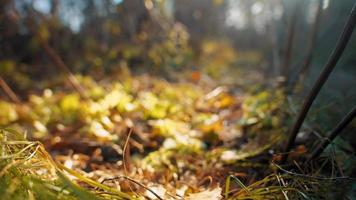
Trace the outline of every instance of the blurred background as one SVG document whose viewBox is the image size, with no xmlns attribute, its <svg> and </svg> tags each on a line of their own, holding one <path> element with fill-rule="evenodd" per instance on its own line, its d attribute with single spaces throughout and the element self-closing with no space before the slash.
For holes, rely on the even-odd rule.
<svg viewBox="0 0 356 200">
<path fill-rule="evenodd" d="M 182 75 L 195 81 L 204 80 L 213 80 L 223 84 L 233 85 L 235 89 L 255 87 L 285 87 L 293 104 L 298 106 L 325 63 L 334 46 L 351 9 L 354 0 L 175 0 L 1 0 L 0 5 L 0 77 L 24 100 L 28 94 L 48 88 L 57 88 L 65 75 L 86 75 L 97 81 L 109 77 L 148 73 L 164 77 L 171 81 L 179 81 Z M 356 92 L 353 88 L 356 84 L 356 38 L 354 34 L 345 52 L 322 92 L 310 115 L 312 121 L 324 121 L 339 119 L 356 101 Z M 335 124 L 327 122 L 321 129 L 328 130 Z M 1 98 L 8 98 L 1 90 Z M 322 115 L 316 115 L 320 109 L 324 111 Z"/>
</svg>

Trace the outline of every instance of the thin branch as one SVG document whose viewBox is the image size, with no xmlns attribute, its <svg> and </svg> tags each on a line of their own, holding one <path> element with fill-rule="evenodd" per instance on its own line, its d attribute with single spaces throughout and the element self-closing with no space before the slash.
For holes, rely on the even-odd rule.
<svg viewBox="0 0 356 200">
<path fill-rule="evenodd" d="M 1 76 L 0 79 L 0 86 L 8 97 L 9 97 L 10 100 L 15 103 L 21 103 L 21 100 L 19 98 L 9 86 Z"/>
<path fill-rule="evenodd" d="M 130 140 L 132 132 L 133 132 L 133 129 L 130 129 L 128 133 L 128 135 L 125 142 L 123 150 L 123 163 L 125 175 L 127 175 L 131 170 L 131 164 L 130 147 L 129 140 Z"/>
<path fill-rule="evenodd" d="M 163 200 L 163 198 L 159 196 L 156 192 L 151 189 L 138 181 L 136 181 L 136 180 L 126 176 L 116 176 L 118 177 L 109 178 L 105 179 L 101 182 L 102 184 L 107 181 L 112 181 L 120 179 L 127 179 L 127 180 L 136 184 L 149 191 L 150 192 L 160 200 Z"/>
<path fill-rule="evenodd" d="M 33 26 L 35 22 L 31 17 L 30 19 L 30 23 L 28 27 L 38 39 L 41 46 L 46 54 L 55 66 L 56 66 L 65 73 L 67 79 L 72 86 L 79 94 L 82 98 L 87 99 L 88 97 L 83 87 L 82 87 L 77 79 L 70 70 L 68 66 L 65 64 L 63 60 L 49 44 L 48 42 L 48 38 L 43 37 L 39 31 Z M 44 21 L 43 17 L 41 16 L 40 16 L 43 20 Z M 36 11 L 31 11 L 34 12 Z"/>
<path fill-rule="evenodd" d="M 327 177 L 313 176 L 297 173 L 289 171 L 274 163 L 271 163 L 279 169 L 277 170 L 279 170 L 285 173 L 289 174 L 293 176 L 296 176 L 306 178 L 312 179 L 325 180 L 338 180 L 342 179 L 351 180 L 356 180 L 356 178 L 350 177 L 344 177 L 346 176 L 338 177 Z"/>
<path fill-rule="evenodd" d="M 87 96 L 84 89 L 82 87 L 77 79 L 72 73 L 67 66 L 66 66 L 61 58 L 55 51 L 52 47 L 50 47 L 47 41 L 41 38 L 40 37 L 40 41 L 41 45 L 45 51 L 45 52 L 52 62 L 65 73 L 67 78 L 69 82 L 73 87 L 80 95 L 80 96 L 85 99 L 88 97 Z"/>
<path fill-rule="evenodd" d="M 123 152 L 123 164 L 125 176 L 128 176 L 128 172 L 131 171 L 131 164 L 130 145 L 129 143 L 133 129 L 130 129 L 126 140 L 124 145 Z M 129 185 L 130 191 L 135 193 L 130 184 Z"/>
<path fill-rule="evenodd" d="M 346 128 L 348 124 L 352 122 L 352 121 L 356 116 L 356 107 L 354 107 L 337 125 L 331 132 L 329 136 L 313 151 L 308 161 L 310 161 L 318 157 L 333 140 Z"/>
<path fill-rule="evenodd" d="M 308 112 L 314 101 L 319 92 L 333 70 L 342 54 L 343 54 L 345 48 L 351 36 L 355 26 L 356 22 L 356 2 L 352 9 L 349 17 L 343 29 L 343 31 L 337 42 L 337 43 L 326 64 L 323 70 L 319 76 L 313 87 L 308 95 L 305 100 L 301 110 L 293 127 L 291 130 L 288 141 L 284 149 L 284 152 L 290 152 L 295 140 L 298 133 L 306 117 Z M 284 164 L 287 160 L 289 154 L 284 154 L 281 160 L 281 164 Z"/>
</svg>

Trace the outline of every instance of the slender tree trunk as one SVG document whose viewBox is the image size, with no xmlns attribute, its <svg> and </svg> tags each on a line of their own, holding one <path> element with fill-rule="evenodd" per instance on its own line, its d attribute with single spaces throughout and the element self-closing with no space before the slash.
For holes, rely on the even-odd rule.
<svg viewBox="0 0 356 200">
<path fill-rule="evenodd" d="M 281 74 L 280 73 L 279 71 L 280 69 L 280 64 L 281 58 L 280 58 L 278 42 L 277 35 L 277 30 L 276 26 L 275 21 L 272 17 L 270 21 L 269 31 L 269 35 L 271 39 L 272 51 L 272 77 L 275 77 Z M 278 2 L 272 1 L 267 4 L 271 16 L 272 16 L 274 11 L 273 8 L 273 4 Z M 278 3 L 280 3 L 279 1 Z"/>
<path fill-rule="evenodd" d="M 292 76 L 290 82 L 289 87 L 291 91 L 295 90 L 295 87 L 298 81 L 303 82 L 305 79 L 309 70 L 311 62 L 313 57 L 316 44 L 316 41 L 320 23 L 321 19 L 322 13 L 323 0 L 318 0 L 318 5 L 313 26 L 310 34 L 308 43 L 307 52 L 304 60 L 300 69 L 296 74 L 295 76 Z"/>
<path fill-rule="evenodd" d="M 52 3 L 50 12 L 52 16 L 53 17 L 57 16 L 58 12 L 59 4 L 59 0 L 52 0 Z"/>
<path fill-rule="evenodd" d="M 318 78 L 310 92 L 306 98 L 300 112 L 299 113 L 297 119 L 292 128 L 290 133 L 289 138 L 284 149 L 285 155 L 284 153 L 281 160 L 281 164 L 284 164 L 287 160 L 289 152 L 294 144 L 297 135 L 303 123 L 308 112 L 320 90 L 326 81 L 333 70 L 344 51 L 345 48 L 351 36 L 353 31 L 356 24 L 356 2 L 352 9 L 349 17 L 344 27 L 341 35 L 338 40 L 336 45 L 321 73 Z"/>
<path fill-rule="evenodd" d="M 300 0 L 298 0 L 296 1 L 295 2 L 295 6 L 294 6 L 290 21 L 288 25 L 288 30 L 285 41 L 284 51 L 284 55 L 282 63 L 282 69 L 281 71 L 284 78 L 284 84 L 287 82 L 288 76 L 290 69 L 290 62 L 292 55 L 293 46 L 295 34 L 295 30 L 296 26 L 300 3 L 298 2 Z"/>
</svg>

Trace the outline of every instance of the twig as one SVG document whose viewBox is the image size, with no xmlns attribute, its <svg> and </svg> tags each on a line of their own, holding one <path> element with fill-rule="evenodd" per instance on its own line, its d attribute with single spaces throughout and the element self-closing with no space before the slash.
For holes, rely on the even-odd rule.
<svg viewBox="0 0 356 200">
<path fill-rule="evenodd" d="M 130 146 L 129 142 L 133 129 L 130 129 L 124 145 L 123 152 L 123 162 L 124 172 L 125 176 L 128 176 L 128 172 L 131 171 L 131 167 L 130 154 Z M 130 190 L 135 193 L 130 184 L 128 185 Z"/>
<path fill-rule="evenodd" d="M 337 125 L 331 132 L 331 134 L 313 151 L 308 161 L 310 161 L 318 157 L 325 149 L 336 137 L 336 136 L 340 134 L 343 130 L 356 116 L 356 107 L 354 107 Z"/>
<path fill-rule="evenodd" d="M 209 181 L 209 184 L 208 189 L 210 187 L 213 182 L 213 180 L 212 176 L 208 176 L 204 177 L 201 181 L 199 181 L 197 185 L 200 186 L 201 186 L 207 181 Z"/>
<path fill-rule="evenodd" d="M 82 87 L 79 82 L 69 69 L 64 63 L 60 56 L 56 53 L 54 49 L 51 47 L 50 46 L 47 41 L 39 36 L 41 45 L 45 51 L 45 52 L 52 62 L 65 73 L 69 82 L 73 87 L 80 95 L 82 98 L 86 99 L 88 98 L 86 94 L 84 89 Z"/>
<path fill-rule="evenodd" d="M 356 180 L 356 178 L 348 177 L 343 177 L 345 176 L 339 177 L 325 177 L 313 176 L 302 174 L 297 173 L 289 171 L 274 163 L 271 163 L 275 166 L 281 171 L 288 174 L 295 176 L 306 178 L 312 179 L 325 180 L 334 180 L 343 179 L 352 180 Z"/>
<path fill-rule="evenodd" d="M 68 66 L 64 63 L 63 59 L 58 54 L 49 44 L 48 42 L 48 38 L 47 38 L 40 34 L 42 33 L 39 31 L 33 26 L 35 22 L 31 17 L 30 23 L 28 27 L 33 33 L 37 38 L 41 46 L 46 54 L 56 67 L 57 67 L 65 73 L 66 77 L 71 85 L 79 94 L 83 99 L 87 99 L 88 97 L 83 87 L 82 87 L 77 79 L 70 70 Z M 41 19 L 43 19 L 42 15 L 41 17 L 40 15 Z M 32 10 L 31 12 L 36 12 Z"/>
<path fill-rule="evenodd" d="M 305 101 L 294 125 L 291 130 L 289 138 L 284 149 L 284 152 L 289 152 L 293 145 L 297 135 L 313 102 L 320 91 L 320 90 L 326 81 L 333 70 L 338 61 L 342 54 L 351 36 L 355 26 L 356 22 L 356 2 L 352 9 L 349 17 L 343 29 L 343 31 L 337 42 L 337 43 L 326 64 L 322 72 L 319 76 L 313 87 L 305 100 Z M 289 154 L 284 154 L 281 160 L 281 164 L 284 164 L 287 160 Z"/>
<path fill-rule="evenodd" d="M 131 170 L 130 152 L 129 142 L 133 129 L 130 129 L 124 145 L 123 152 L 123 163 L 125 175 L 127 175 Z"/>
<path fill-rule="evenodd" d="M 116 176 L 118 177 L 109 178 L 105 179 L 101 182 L 102 184 L 107 181 L 111 181 L 121 179 L 121 178 L 126 179 L 142 187 L 150 192 L 160 200 L 163 200 L 163 198 L 158 195 L 158 194 L 148 187 L 137 181 L 129 177 L 125 176 Z"/>
<path fill-rule="evenodd" d="M 3 90 L 10 99 L 12 101 L 15 103 L 21 103 L 20 99 L 18 97 L 5 81 L 1 76 L 0 79 L 0 85 Z"/>
</svg>

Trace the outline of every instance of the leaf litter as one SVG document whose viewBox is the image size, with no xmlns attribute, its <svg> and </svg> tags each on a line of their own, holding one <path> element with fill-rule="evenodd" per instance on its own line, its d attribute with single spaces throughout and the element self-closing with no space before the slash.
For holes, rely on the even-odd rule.
<svg viewBox="0 0 356 200">
<path fill-rule="evenodd" d="M 169 82 L 152 76 L 144 75 L 117 80 L 102 81 L 99 85 L 89 77 L 78 77 L 88 94 L 89 99 L 82 99 L 75 93 L 59 89 L 55 90 L 45 89 L 41 95 L 35 94 L 30 95 L 26 103 L 19 105 L 0 100 L 1 116 L 0 125 L 8 128 L 1 129 L 0 189 L 4 199 L 198 199 L 282 199 L 290 197 L 305 197 L 306 187 L 317 187 L 318 181 L 306 181 L 287 175 L 280 175 L 274 167 L 270 165 L 275 146 L 281 139 L 284 128 L 281 121 L 283 101 L 282 93 L 278 91 L 263 91 L 250 95 L 234 94 L 232 89 L 225 86 L 217 86 L 213 87 L 202 84 L 195 84 L 188 81 Z"/>
</svg>

